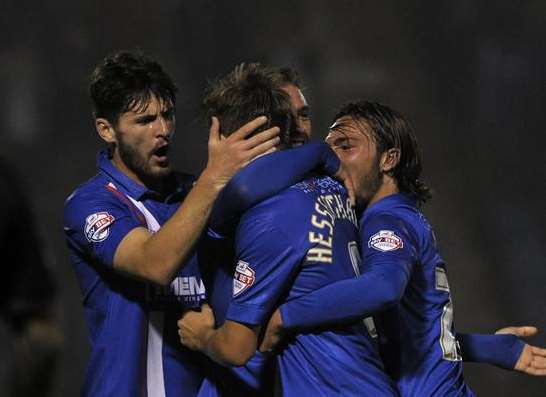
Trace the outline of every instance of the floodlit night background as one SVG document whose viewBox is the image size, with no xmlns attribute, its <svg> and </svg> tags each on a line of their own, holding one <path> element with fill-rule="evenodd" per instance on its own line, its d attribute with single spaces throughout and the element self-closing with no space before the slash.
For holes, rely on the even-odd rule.
<svg viewBox="0 0 546 397">
<path fill-rule="evenodd" d="M 516 2 L 504 0 L 493 2 L 466 0 L 443 2 L 283 0 L 265 2 L 243 1 L 51 1 L 9 0 L 0 4 L 0 155 L 14 164 L 29 195 L 60 291 L 58 313 L 65 338 L 53 396 L 77 396 L 88 356 L 88 341 L 79 288 L 70 265 L 62 231 L 62 203 L 72 190 L 95 173 L 95 154 L 102 146 L 93 126 L 86 82 L 95 64 L 112 51 L 138 48 L 161 62 L 179 86 L 176 141 L 171 154 L 178 169 L 199 174 L 205 164 L 208 129 L 200 117 L 199 104 L 207 80 L 224 73 L 243 60 L 291 66 L 299 70 L 312 111 L 314 138 L 323 139 L 336 108 L 348 99 L 364 98 L 388 104 L 408 117 L 417 131 L 424 158 L 424 178 L 434 189 L 435 197 L 424 209 L 436 231 L 442 254 L 447 263 L 458 331 L 487 333 L 508 325 L 534 324 L 543 330 L 531 343 L 546 346 L 546 137 L 546 3 L 540 0 Z M 465 379 L 479 396 L 545 396 L 546 378 L 539 379 L 483 365 L 466 364 Z M 18 264 L 2 262 L 3 269 Z"/>
</svg>

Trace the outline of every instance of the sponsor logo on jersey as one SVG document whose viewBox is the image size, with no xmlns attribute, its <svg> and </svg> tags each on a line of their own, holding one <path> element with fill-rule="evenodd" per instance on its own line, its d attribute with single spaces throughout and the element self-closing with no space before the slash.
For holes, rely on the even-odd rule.
<svg viewBox="0 0 546 397">
<path fill-rule="evenodd" d="M 109 235 L 109 227 L 115 220 L 115 218 L 107 212 L 100 212 L 90 215 L 86 218 L 84 231 L 86 237 L 89 242 L 100 242 L 105 240 Z"/>
<path fill-rule="evenodd" d="M 169 286 L 160 286 L 150 283 L 147 284 L 146 297 L 148 303 L 157 304 L 157 307 L 154 306 L 154 310 L 160 310 L 162 304 L 182 303 L 190 307 L 198 306 L 201 301 L 206 298 L 206 290 L 203 282 L 199 277 L 193 276 L 178 276 L 173 280 Z"/>
<path fill-rule="evenodd" d="M 379 251 L 386 252 L 393 251 L 398 249 L 403 248 L 403 242 L 401 238 L 396 235 L 393 231 L 387 230 L 382 230 L 377 233 L 371 236 L 368 242 L 368 247 L 373 248 Z"/>
<path fill-rule="evenodd" d="M 252 286 L 255 280 L 255 272 L 250 266 L 247 262 L 242 261 L 238 261 L 234 276 L 233 285 L 233 296 L 237 296 Z"/>
</svg>

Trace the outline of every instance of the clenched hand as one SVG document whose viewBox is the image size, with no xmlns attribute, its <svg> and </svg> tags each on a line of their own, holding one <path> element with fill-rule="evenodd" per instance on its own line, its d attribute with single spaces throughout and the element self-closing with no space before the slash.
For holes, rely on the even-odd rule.
<svg viewBox="0 0 546 397">
<path fill-rule="evenodd" d="M 208 304 L 203 304 L 200 311 L 189 310 L 184 313 L 177 323 L 179 329 L 178 332 L 180 339 L 180 341 L 183 345 L 192 350 L 203 350 L 207 341 L 214 330 L 214 316 L 211 308 Z"/>
</svg>

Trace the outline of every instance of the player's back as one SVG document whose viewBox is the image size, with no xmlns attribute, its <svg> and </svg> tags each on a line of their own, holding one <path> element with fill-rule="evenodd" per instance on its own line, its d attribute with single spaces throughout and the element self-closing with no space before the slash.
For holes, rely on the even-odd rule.
<svg viewBox="0 0 546 397">
<path fill-rule="evenodd" d="M 459 346 L 454 336 L 453 317 L 453 310 L 446 273 L 446 266 L 439 254 L 432 228 L 411 199 L 399 193 L 382 200 L 365 213 L 361 222 L 361 228 L 365 229 L 374 217 L 385 215 L 396 219 L 408 238 L 403 239 L 402 244 L 412 246 L 414 262 L 410 279 L 402 299 L 395 307 L 375 317 L 377 328 L 387 341 L 382 350 L 386 368 L 396 381 L 402 396 L 469 396 L 473 394 L 464 382 L 462 374 L 462 364 Z M 361 243 L 369 246 L 374 244 L 374 235 Z M 395 229 L 392 238 L 399 238 Z"/>
<path fill-rule="evenodd" d="M 273 309 L 284 302 L 301 296 L 335 281 L 355 277 L 355 269 L 359 266 L 357 241 L 356 216 L 341 185 L 329 178 L 310 178 L 257 205 L 245 213 L 238 228 L 236 240 L 236 253 L 239 260 L 236 273 L 234 296 L 226 317 L 243 322 L 264 324 Z M 375 340 L 370 337 L 363 323 L 337 326 L 300 333 L 288 340 L 278 359 L 280 386 L 284 395 L 342 396 L 390 396 L 397 395 L 391 381 L 384 372 Z"/>
</svg>

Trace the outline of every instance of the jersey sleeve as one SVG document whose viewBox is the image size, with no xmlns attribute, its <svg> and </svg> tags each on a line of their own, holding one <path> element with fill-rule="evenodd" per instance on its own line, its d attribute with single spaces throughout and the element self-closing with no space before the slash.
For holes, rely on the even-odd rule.
<svg viewBox="0 0 546 397">
<path fill-rule="evenodd" d="M 502 368 L 510 370 L 514 369 L 524 347 L 525 343 L 514 335 L 506 334 L 471 334 L 457 333 L 456 338 L 459 342 L 461 349 L 462 356 L 464 361 L 468 362 L 485 363 L 495 365 Z"/>
<path fill-rule="evenodd" d="M 411 226 L 402 218 L 390 213 L 382 212 L 365 217 L 360 226 L 360 243 L 363 267 L 366 270 L 382 265 L 386 263 L 398 265 L 409 279 L 414 264 L 418 261 L 418 236 Z"/>
<path fill-rule="evenodd" d="M 233 296 L 225 319 L 251 325 L 259 325 L 267 321 L 280 297 L 287 292 L 292 280 L 296 273 L 299 265 L 303 258 L 301 250 L 295 249 L 293 242 L 277 228 L 272 225 L 272 221 L 253 216 L 254 210 L 244 215 L 237 231 L 235 247 L 237 263 L 233 283 Z"/>
<path fill-rule="evenodd" d="M 295 328 L 308 328 L 335 323 L 348 322 L 367 317 L 384 310 L 397 302 L 401 297 L 409 280 L 406 273 L 398 265 L 386 262 L 380 267 L 376 267 L 356 278 L 335 282 L 301 297 L 283 304 L 280 308 L 284 328 L 288 329 Z"/>
<path fill-rule="evenodd" d="M 122 239 L 132 230 L 137 227 L 147 227 L 138 217 L 137 213 L 130 206 L 104 187 L 105 191 L 94 194 L 77 194 L 68 198 L 64 210 L 64 231 L 70 248 L 82 254 L 91 256 L 95 260 L 107 266 L 112 266 L 115 252 Z"/>
<path fill-rule="evenodd" d="M 264 156 L 254 161 L 235 175 L 221 193 L 216 201 L 209 224 L 213 232 L 221 235 L 233 233 L 242 214 L 248 209 L 267 198 L 272 196 L 294 184 L 300 181 L 309 173 L 314 170 L 324 172 L 333 177 L 340 167 L 339 158 L 328 145 L 322 142 L 312 142 L 297 148 L 276 152 L 270 155 Z"/>
<path fill-rule="evenodd" d="M 401 298 L 408 283 L 415 258 L 415 239 L 409 229 L 402 220 L 389 214 L 378 214 L 367 219 L 361 226 L 361 248 L 364 272 L 358 278 L 339 281 L 322 288 L 300 298 L 286 303 L 280 307 L 284 328 L 305 328 L 334 323 L 350 321 L 369 316 L 382 311 L 394 304 Z"/>
</svg>

